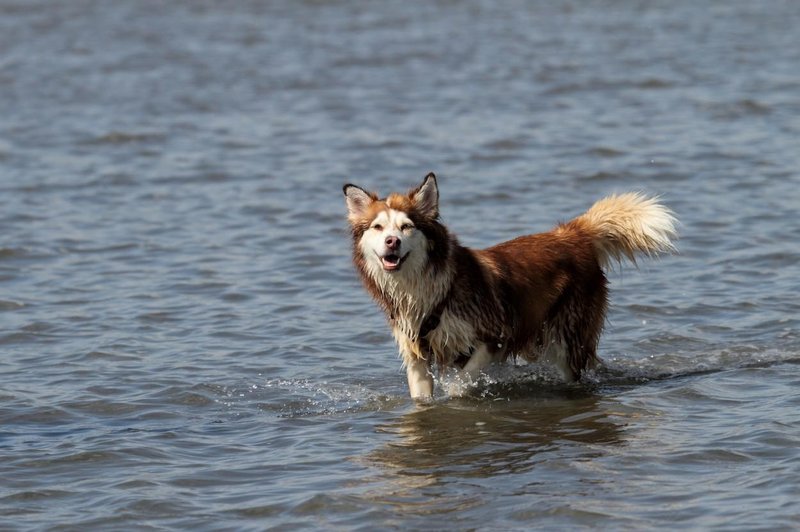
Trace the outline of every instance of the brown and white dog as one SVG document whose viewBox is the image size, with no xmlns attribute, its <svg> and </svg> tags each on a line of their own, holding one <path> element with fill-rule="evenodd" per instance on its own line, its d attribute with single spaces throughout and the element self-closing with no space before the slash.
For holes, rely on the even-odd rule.
<svg viewBox="0 0 800 532">
<path fill-rule="evenodd" d="M 463 247 L 439 220 L 439 195 L 436 177 L 430 172 L 420 186 L 405 194 L 391 194 L 385 199 L 349 183 L 344 188 L 353 242 L 353 260 L 367 290 L 386 312 L 407 371 L 410 394 L 416 399 L 433 396 L 433 366 L 440 371 L 456 367 L 462 379 L 472 382 L 488 364 L 512 357 L 552 360 L 570 382 L 597 363 L 597 345 L 604 322 L 608 292 L 603 266 L 627 258 L 634 262 L 636 252 L 648 255 L 674 250 L 675 219 L 670 211 L 655 200 L 636 193 L 610 196 L 595 203 L 586 213 L 545 233 L 522 236 L 480 251 Z"/>
</svg>

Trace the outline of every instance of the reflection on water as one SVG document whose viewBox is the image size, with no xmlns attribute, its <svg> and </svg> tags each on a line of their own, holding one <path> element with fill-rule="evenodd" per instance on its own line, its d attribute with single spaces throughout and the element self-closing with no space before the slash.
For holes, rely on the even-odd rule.
<svg viewBox="0 0 800 532">
<path fill-rule="evenodd" d="M 706 496 L 710 474 L 716 483 L 733 479 L 761 488 L 771 488 L 780 498 L 733 489 L 724 493 L 729 501 L 719 503 L 732 509 L 755 496 L 771 507 L 778 506 L 791 477 L 760 470 L 758 457 L 775 451 L 782 460 L 798 454 L 782 443 L 793 437 L 784 422 L 797 419 L 792 407 L 798 399 L 786 390 L 775 400 L 786 407 L 778 419 L 756 422 L 744 430 L 713 421 L 752 412 L 759 419 L 758 408 L 774 411 L 764 393 L 770 393 L 779 374 L 786 387 L 796 385 L 796 374 L 783 362 L 766 366 L 714 372 L 695 373 L 645 384 L 606 387 L 579 385 L 543 387 L 521 384 L 488 387 L 495 399 L 473 398 L 450 400 L 413 408 L 376 426 L 379 433 L 390 437 L 382 446 L 355 460 L 374 472 L 357 488 L 362 502 L 406 519 L 424 520 L 435 514 L 445 514 L 454 528 L 469 528 L 474 519 L 484 519 L 489 497 L 497 521 L 512 528 L 559 523 L 591 527 L 603 522 L 638 529 L 649 527 L 653 519 L 702 519 L 705 507 L 696 502 Z M 682 474 L 664 481 L 664 470 L 680 470 Z M 693 429 L 686 431 L 674 430 L 677 421 Z M 504 499 L 492 498 L 496 490 L 503 490 Z M 761 384 L 764 372 L 772 376 Z"/>
<path fill-rule="evenodd" d="M 566 387 L 534 391 L 528 390 L 525 398 L 521 387 L 516 387 L 514 397 L 504 396 L 488 402 L 484 399 L 459 399 L 418 407 L 378 427 L 379 432 L 394 435 L 393 440 L 364 457 L 363 461 L 379 468 L 383 487 L 370 493 L 370 497 L 405 506 L 410 498 L 418 506 L 421 488 L 426 488 L 439 496 L 438 489 L 457 478 L 479 480 L 499 476 L 536 472 L 537 467 L 553 457 L 572 456 L 574 460 L 589 460 L 604 453 L 604 447 L 624 444 L 625 419 L 615 399 L 596 394 L 584 387 Z M 538 482 L 547 482 L 552 470 L 541 471 Z M 457 505 L 471 504 L 468 496 L 466 500 L 457 499 Z M 441 500 L 435 504 L 441 508 Z"/>
</svg>

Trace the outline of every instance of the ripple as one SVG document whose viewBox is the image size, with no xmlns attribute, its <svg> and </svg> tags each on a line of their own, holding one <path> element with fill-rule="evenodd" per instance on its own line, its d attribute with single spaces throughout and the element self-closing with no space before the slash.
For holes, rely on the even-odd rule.
<svg viewBox="0 0 800 532">
<path fill-rule="evenodd" d="M 604 158 L 614 158 L 626 155 L 626 151 L 619 149 L 609 147 L 605 146 L 598 146 L 587 151 L 587 155 L 594 156 Z"/>
<path fill-rule="evenodd" d="M 23 302 L 8 300 L 0 300 L 0 311 L 12 311 L 21 309 L 27 306 Z"/>
<path fill-rule="evenodd" d="M 633 89 L 650 90 L 658 90 L 672 88 L 675 84 L 671 81 L 666 79 L 656 78 L 647 78 L 638 80 L 621 79 L 617 80 L 598 78 L 582 82 L 557 85 L 546 90 L 544 94 L 548 96 L 568 95 L 574 93 L 617 90 Z"/>
<path fill-rule="evenodd" d="M 24 254 L 23 250 L 15 248 L 11 248 L 1 247 L 0 250 L 0 259 L 12 258 L 20 256 Z"/>
<path fill-rule="evenodd" d="M 222 388 L 219 401 L 234 407 L 239 401 L 256 402 L 260 410 L 274 413 L 283 418 L 293 418 L 381 410 L 405 401 L 405 395 L 401 398 L 393 397 L 372 390 L 362 385 L 343 384 L 324 382 L 315 382 L 304 379 L 269 379 L 263 383 L 249 385 L 244 387 Z"/>
<path fill-rule="evenodd" d="M 14 405 L 13 409 L 2 411 L 0 413 L 6 427 L 11 427 L 17 425 L 23 426 L 32 425 L 61 425 L 73 421 L 76 417 L 67 409 L 62 407 L 46 406 L 26 406 Z"/>
<path fill-rule="evenodd" d="M 16 492 L 1 498 L 0 499 L 0 503 L 26 503 L 38 501 L 47 501 L 60 498 L 64 498 L 72 496 L 72 492 L 66 490 L 50 489 L 44 490 L 33 490 Z"/>
<path fill-rule="evenodd" d="M 624 172 L 617 173 L 604 171 L 598 171 L 591 174 L 578 176 L 579 181 L 592 182 L 615 182 L 626 177 Z"/>
<path fill-rule="evenodd" d="M 772 108 L 768 105 L 757 100 L 747 98 L 731 102 L 705 102 L 700 107 L 709 112 L 713 118 L 720 120 L 736 120 L 752 116 L 760 116 L 767 115 L 772 112 Z"/>
<path fill-rule="evenodd" d="M 95 416 L 111 416 L 109 417 L 123 416 L 142 411 L 143 406 L 125 402 L 110 401 L 106 399 L 88 399 L 80 401 L 71 401 L 63 404 L 62 407 L 70 411 Z"/>
<path fill-rule="evenodd" d="M 800 352 L 764 351 L 748 347 L 731 350 L 727 349 L 701 354 L 675 354 L 653 355 L 640 359 L 635 359 L 624 357 L 614 357 L 604 360 L 600 367 L 586 376 L 588 382 L 611 385 L 646 382 L 656 380 L 671 379 L 717 372 L 740 368 L 770 367 L 775 365 L 800 363 Z"/>
<path fill-rule="evenodd" d="M 115 352 L 99 350 L 86 352 L 81 358 L 89 362 L 100 362 L 104 361 L 113 362 L 132 362 L 141 361 L 141 357 L 134 354 L 128 354 L 120 352 Z"/>
<path fill-rule="evenodd" d="M 104 463 L 119 463 L 121 458 L 124 458 L 124 453 L 117 451 L 82 451 L 79 452 L 61 455 L 53 458 L 26 460 L 19 463 L 20 467 L 28 469 L 48 469 L 54 467 L 75 465 L 92 466 Z"/>
<path fill-rule="evenodd" d="M 166 134 L 154 132 L 136 132 L 112 131 L 90 139 L 85 140 L 83 144 L 95 146 L 112 145 L 123 145 L 133 143 L 162 143 L 167 139 Z"/>
</svg>

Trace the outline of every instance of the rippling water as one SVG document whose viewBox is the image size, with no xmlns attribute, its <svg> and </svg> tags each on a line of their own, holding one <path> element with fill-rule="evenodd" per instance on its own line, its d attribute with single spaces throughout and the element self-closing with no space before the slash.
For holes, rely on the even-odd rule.
<svg viewBox="0 0 800 532">
<path fill-rule="evenodd" d="M 4 529 L 352 528 L 505 529 L 556 528 L 797 528 L 800 524 L 800 244 L 800 4 L 793 2 L 428 2 L 370 4 L 365 2 L 0 2 L 0 523 Z M 470 396 L 416 407 L 409 399 L 389 330 L 352 271 L 340 186 L 347 181 L 386 191 L 409 188 L 431 169 L 439 174 L 444 218 L 466 245 L 483 246 L 573 217 L 603 194 L 634 189 L 660 194 L 682 220 L 680 254 L 612 273 L 612 306 L 601 350 L 605 364 L 578 385 L 559 385 L 546 367 L 498 366 Z"/>
</svg>

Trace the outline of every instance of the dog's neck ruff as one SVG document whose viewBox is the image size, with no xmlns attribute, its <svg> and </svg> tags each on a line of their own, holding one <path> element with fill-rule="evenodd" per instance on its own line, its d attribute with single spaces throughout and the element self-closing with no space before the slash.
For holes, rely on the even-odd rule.
<svg viewBox="0 0 800 532">
<path fill-rule="evenodd" d="M 424 320 L 420 326 L 417 336 L 418 339 L 426 341 L 428 336 L 440 325 L 441 317 L 446 307 L 452 288 L 452 282 L 450 288 L 444 296 Z"/>
<path fill-rule="evenodd" d="M 440 279 L 432 284 L 439 284 L 439 287 L 429 287 L 426 292 L 423 282 L 422 291 L 404 294 L 399 298 L 391 298 L 390 315 L 392 323 L 396 326 L 411 340 L 420 340 L 428 336 L 439 326 L 442 315 L 446 307 L 452 286 L 452 281 L 445 284 Z"/>
<path fill-rule="evenodd" d="M 366 269 L 377 288 L 393 326 L 400 331 L 411 341 L 417 341 L 427 336 L 437 328 L 447 303 L 453 284 L 453 274 L 450 270 L 437 272 L 426 266 L 420 272 L 402 271 L 392 274 L 370 268 Z"/>
</svg>

